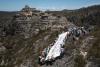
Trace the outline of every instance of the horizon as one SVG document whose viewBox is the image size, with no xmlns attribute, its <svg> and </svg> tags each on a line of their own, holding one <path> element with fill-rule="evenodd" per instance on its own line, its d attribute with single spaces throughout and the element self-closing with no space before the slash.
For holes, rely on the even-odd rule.
<svg viewBox="0 0 100 67">
<path fill-rule="evenodd" d="M 75 1 L 71 0 L 43 0 L 45 1 L 41 0 L 16 0 L 18 1 L 14 0 L 12 0 L 6 1 L 8 0 L 4 0 L 0 1 L 0 11 L 19 11 L 26 5 L 31 6 L 29 7 L 35 8 L 39 10 L 45 11 L 46 10 L 56 10 L 56 11 L 65 9 L 72 10 L 78 9 L 91 6 L 96 5 L 100 5 L 100 0 L 75 0 L 77 1 L 73 0 Z"/>
</svg>

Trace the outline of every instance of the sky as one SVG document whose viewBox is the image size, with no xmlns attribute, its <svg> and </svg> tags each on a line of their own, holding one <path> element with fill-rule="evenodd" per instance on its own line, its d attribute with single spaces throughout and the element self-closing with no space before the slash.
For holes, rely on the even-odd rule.
<svg viewBox="0 0 100 67">
<path fill-rule="evenodd" d="M 30 7 L 39 9 L 43 10 L 47 10 L 47 9 L 51 10 L 55 10 L 70 9 L 79 9 L 80 8 L 89 6 L 94 5 L 98 5 L 99 4 L 100 6 L 100 0 L 0 0 L 0 11 L 18 11 L 22 9 L 25 5 L 29 5 Z"/>
</svg>

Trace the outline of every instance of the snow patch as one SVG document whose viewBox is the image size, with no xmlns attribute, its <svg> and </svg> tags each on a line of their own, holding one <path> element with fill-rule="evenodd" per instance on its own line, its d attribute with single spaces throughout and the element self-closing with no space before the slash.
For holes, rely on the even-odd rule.
<svg viewBox="0 0 100 67">
<path fill-rule="evenodd" d="M 65 39 L 66 39 L 68 34 L 69 34 L 69 32 L 65 32 L 65 33 L 60 34 L 58 38 L 50 50 L 48 54 L 49 55 L 47 55 L 45 60 L 47 60 L 58 57 L 59 55 L 60 57 L 62 46 L 64 45 Z"/>
</svg>

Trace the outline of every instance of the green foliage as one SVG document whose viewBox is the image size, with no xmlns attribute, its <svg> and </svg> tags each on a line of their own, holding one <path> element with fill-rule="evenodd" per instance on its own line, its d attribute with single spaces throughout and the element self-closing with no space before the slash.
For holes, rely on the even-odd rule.
<svg viewBox="0 0 100 67">
<path fill-rule="evenodd" d="M 88 53 L 88 58 L 92 57 L 96 58 L 100 58 L 100 31 L 99 27 L 95 27 L 95 29 L 92 33 L 91 35 L 95 36 L 96 39 L 93 45 L 90 49 Z"/>
<path fill-rule="evenodd" d="M 85 65 L 85 61 L 82 55 L 77 55 L 75 59 L 74 58 L 75 63 L 74 67 L 84 67 Z"/>
<path fill-rule="evenodd" d="M 24 39 L 24 37 L 19 35 L 11 36 L 2 37 L 0 40 L 0 43 L 1 41 L 6 48 L 7 48 L 5 53 L 1 55 L 0 56 L 0 57 L 4 57 L 2 58 L 0 58 L 0 60 L 3 59 L 4 59 L 5 63 L 6 62 L 8 61 L 8 65 L 7 66 L 3 65 L 5 66 L 0 66 L 1 67 L 13 67 L 13 62 L 16 61 L 16 65 L 18 65 L 22 63 L 23 61 L 24 60 L 28 58 L 32 58 L 34 66 L 36 67 L 37 65 L 38 56 L 40 55 L 40 51 L 44 48 L 46 47 L 53 42 L 60 32 L 56 31 L 57 32 L 52 32 L 49 30 L 41 30 L 38 35 L 33 35 L 33 37 L 26 39 Z M 68 20 L 76 24 L 76 25 L 83 26 L 87 25 L 87 26 L 91 25 L 95 26 L 95 28 L 93 32 L 90 34 L 96 37 L 97 38 L 95 42 L 91 48 L 90 49 L 88 53 L 88 57 L 89 59 L 92 55 L 93 56 L 97 58 L 100 58 L 100 28 L 99 30 L 100 22 L 100 5 L 97 6 L 94 6 L 86 8 L 84 8 L 77 10 L 71 10 L 55 11 L 50 11 L 50 13 L 53 13 L 55 15 L 62 15 L 67 16 L 65 17 L 69 19 Z M 16 12 L 12 13 L 14 12 L 0 12 L 0 26 L 1 24 L 0 28 L 2 28 L 2 31 L 6 31 L 7 33 L 9 26 L 9 24 L 14 22 L 12 20 L 13 14 L 14 16 Z M 85 63 L 85 61 L 81 55 L 77 55 L 77 56 L 74 61 L 76 62 L 75 65 L 75 67 L 84 67 Z M 41 39 L 43 41 L 42 39 L 47 35 L 50 35 L 49 39 L 42 45 L 41 44 L 43 43 L 40 43 L 37 50 L 35 48 L 36 45 L 33 45 L 33 43 L 34 43 L 39 39 Z M 65 46 L 66 51 L 68 49 L 72 49 L 76 48 L 75 44 L 73 47 L 73 41 L 70 45 L 69 43 L 70 46 Z M 76 44 L 80 44 L 81 43 L 81 39 L 80 41 Z"/>
<path fill-rule="evenodd" d="M 87 25 L 85 26 L 94 25 L 99 25 L 100 27 L 100 18 L 99 20 L 100 16 L 100 5 L 93 5 L 95 6 L 86 7 L 88 8 L 83 8 L 75 10 L 65 10 L 67 9 L 60 11 L 47 11 L 48 13 L 52 13 L 56 15 L 63 15 L 70 21 L 74 23 L 79 26 L 82 26 Z"/>
</svg>

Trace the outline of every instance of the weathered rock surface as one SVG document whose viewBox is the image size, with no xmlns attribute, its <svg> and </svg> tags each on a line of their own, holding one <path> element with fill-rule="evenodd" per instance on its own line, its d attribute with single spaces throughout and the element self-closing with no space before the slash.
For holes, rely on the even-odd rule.
<svg viewBox="0 0 100 67">
<path fill-rule="evenodd" d="M 76 38 L 77 39 L 73 40 L 73 37 L 70 37 L 68 41 L 66 41 L 65 46 L 65 53 L 63 57 L 59 59 L 58 59 L 50 65 L 44 65 L 40 66 L 38 63 L 38 58 L 41 53 L 41 51 L 45 48 L 50 44 L 54 42 L 58 36 L 62 31 L 66 31 L 67 28 L 74 27 L 74 25 L 70 23 L 69 24 L 67 20 L 65 17 L 61 16 L 55 16 L 51 14 L 45 13 L 42 12 L 30 7 L 27 6 L 20 11 L 16 13 L 14 13 L 13 17 L 10 17 L 6 19 L 4 18 L 1 19 L 5 20 L 7 20 L 3 22 L 2 23 L 0 19 L 0 67 L 100 67 L 100 60 L 99 55 L 97 49 L 99 49 L 100 48 L 99 45 L 98 45 L 100 40 L 99 40 L 98 36 L 99 37 L 100 32 L 98 31 L 99 32 L 95 31 L 99 28 L 95 29 L 94 30 L 95 26 L 90 25 L 92 29 L 93 26 L 94 31 L 91 35 L 89 34 L 85 36 L 80 37 L 80 39 Z M 97 42 L 98 44 L 94 44 L 95 39 L 98 39 L 98 41 Z M 91 53 L 90 50 L 91 49 L 93 53 L 92 55 L 88 55 Z M 96 45 L 97 46 L 95 49 L 93 48 L 94 46 L 92 45 Z M 91 18 L 95 17 L 94 16 L 93 14 Z M 86 16 L 87 22 L 89 16 L 87 18 Z M 100 16 L 96 14 L 96 16 L 97 16 L 99 17 Z M 88 23 L 90 23 L 93 21 L 89 20 L 92 21 Z M 82 18 L 81 20 L 83 20 Z M 71 24 L 71 26 L 69 25 Z M 98 35 L 95 35 L 96 34 Z M 94 35 L 96 36 L 93 36 Z"/>
</svg>

